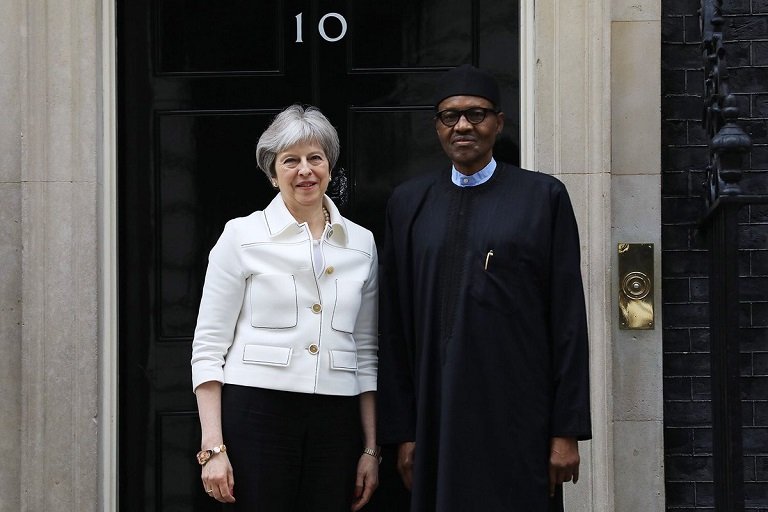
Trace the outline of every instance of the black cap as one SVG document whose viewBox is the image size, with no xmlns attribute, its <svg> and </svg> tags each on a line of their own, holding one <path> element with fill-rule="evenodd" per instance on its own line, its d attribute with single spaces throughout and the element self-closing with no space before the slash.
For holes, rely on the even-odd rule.
<svg viewBox="0 0 768 512">
<path fill-rule="evenodd" d="M 434 104 L 436 109 L 444 99 L 453 96 L 462 95 L 483 97 L 492 102 L 497 109 L 501 109 L 501 101 L 498 83 L 494 77 L 488 73 L 468 64 L 464 64 L 445 73 L 439 78 L 435 93 Z"/>
</svg>

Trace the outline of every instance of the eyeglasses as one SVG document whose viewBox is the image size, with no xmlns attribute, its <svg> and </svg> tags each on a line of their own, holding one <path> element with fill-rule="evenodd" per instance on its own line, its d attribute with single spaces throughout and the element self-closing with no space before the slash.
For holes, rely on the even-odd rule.
<svg viewBox="0 0 768 512">
<path fill-rule="evenodd" d="M 498 114 L 498 112 L 493 109 L 478 107 L 474 107 L 469 109 L 463 110 L 447 109 L 436 113 L 435 118 L 441 121 L 446 127 L 452 127 L 456 125 L 462 116 L 470 123 L 474 125 L 481 123 L 486 117 L 488 113 Z"/>
</svg>

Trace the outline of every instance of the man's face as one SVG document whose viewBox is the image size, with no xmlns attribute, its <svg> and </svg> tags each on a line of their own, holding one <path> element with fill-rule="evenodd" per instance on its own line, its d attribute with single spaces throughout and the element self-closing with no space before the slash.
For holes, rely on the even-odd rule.
<svg viewBox="0 0 768 512">
<path fill-rule="evenodd" d="M 437 134 L 444 150 L 458 171 L 467 175 L 477 172 L 490 162 L 493 147 L 496 137 L 502 130 L 504 117 L 502 113 L 487 112 L 485 118 L 479 124 L 472 124 L 462 115 L 454 126 L 448 128 L 440 119 L 435 120 Z M 453 96 L 445 99 L 438 106 L 438 112 L 450 109 L 460 111 L 475 108 L 493 109 L 492 103 L 485 98 L 473 96 Z"/>
</svg>

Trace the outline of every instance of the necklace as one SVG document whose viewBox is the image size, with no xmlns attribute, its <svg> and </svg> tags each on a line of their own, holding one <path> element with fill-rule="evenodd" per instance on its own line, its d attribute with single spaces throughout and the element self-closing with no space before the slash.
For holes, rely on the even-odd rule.
<svg viewBox="0 0 768 512">
<path fill-rule="evenodd" d="M 330 215 L 327 209 L 323 206 L 322 205 L 322 209 L 324 216 L 326 224 L 330 224 Z"/>
</svg>

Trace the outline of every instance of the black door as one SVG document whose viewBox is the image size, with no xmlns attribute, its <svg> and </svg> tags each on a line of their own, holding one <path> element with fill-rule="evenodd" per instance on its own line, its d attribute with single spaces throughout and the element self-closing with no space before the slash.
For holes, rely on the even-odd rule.
<svg viewBox="0 0 768 512">
<path fill-rule="evenodd" d="M 497 158 L 518 161 L 518 1 L 478 0 L 392 0 L 371 2 L 362 0 L 118 0 L 120 305 L 119 313 L 120 451 L 120 510 L 163 511 L 213 510 L 215 503 L 202 490 L 194 454 L 199 446 L 199 428 L 189 368 L 190 348 L 208 253 L 227 220 L 265 207 L 274 193 L 254 161 L 255 142 L 274 114 L 291 103 L 316 104 L 338 128 L 343 148 L 335 175 L 346 174 L 347 182 L 334 183 L 346 216 L 372 229 L 381 245 L 384 205 L 393 186 L 409 177 L 446 163 L 433 129 L 431 97 L 435 76 L 454 65 L 470 62 L 492 71 L 501 79 L 507 126 L 497 149 Z M 403 510 L 397 503 L 400 488 L 389 456 L 383 465 L 382 486 L 369 510 Z"/>
</svg>

